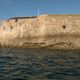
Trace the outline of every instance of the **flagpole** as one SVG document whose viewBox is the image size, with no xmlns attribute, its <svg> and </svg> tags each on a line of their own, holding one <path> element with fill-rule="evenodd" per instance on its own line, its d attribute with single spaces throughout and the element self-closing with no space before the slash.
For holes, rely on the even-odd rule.
<svg viewBox="0 0 80 80">
<path fill-rule="evenodd" d="M 40 15 L 40 11 L 38 7 L 38 17 Z"/>
</svg>

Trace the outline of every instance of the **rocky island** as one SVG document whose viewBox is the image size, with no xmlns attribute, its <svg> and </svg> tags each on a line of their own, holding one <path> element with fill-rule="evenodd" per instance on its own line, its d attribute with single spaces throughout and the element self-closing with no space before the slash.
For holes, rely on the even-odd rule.
<svg viewBox="0 0 80 80">
<path fill-rule="evenodd" d="M 71 14 L 67 15 L 63 15 L 59 14 L 61 15 L 42 15 L 38 16 L 22 17 L 14 17 L 7 20 L 1 21 L 0 22 L 0 47 L 4 47 L 19 48 L 34 48 L 51 49 L 69 49 L 73 50 L 76 49 L 80 49 L 80 15 L 69 15 Z"/>
</svg>

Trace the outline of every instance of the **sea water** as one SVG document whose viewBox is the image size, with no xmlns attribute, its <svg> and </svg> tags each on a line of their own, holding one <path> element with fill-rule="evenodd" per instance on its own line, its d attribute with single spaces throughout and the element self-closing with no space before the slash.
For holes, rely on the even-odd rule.
<svg viewBox="0 0 80 80">
<path fill-rule="evenodd" d="M 1 48 L 0 51 L 0 80 L 80 80 L 80 53 L 79 49 L 78 51 L 69 51 L 61 50 L 63 51 L 59 50 L 51 50 L 35 49 L 13 49 Z"/>
</svg>

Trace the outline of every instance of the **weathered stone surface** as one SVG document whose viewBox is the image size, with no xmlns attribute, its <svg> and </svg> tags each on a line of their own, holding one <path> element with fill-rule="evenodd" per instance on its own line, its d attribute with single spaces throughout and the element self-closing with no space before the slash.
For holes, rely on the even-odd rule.
<svg viewBox="0 0 80 80">
<path fill-rule="evenodd" d="M 13 47 L 20 48 L 18 47 L 25 48 L 37 48 L 54 49 L 72 49 L 70 50 L 76 49 L 80 49 L 80 15 L 40 15 L 42 16 L 28 17 L 19 17 L 13 18 L 0 22 L 0 43 L 1 47 L 11 47 L 15 48 Z"/>
</svg>

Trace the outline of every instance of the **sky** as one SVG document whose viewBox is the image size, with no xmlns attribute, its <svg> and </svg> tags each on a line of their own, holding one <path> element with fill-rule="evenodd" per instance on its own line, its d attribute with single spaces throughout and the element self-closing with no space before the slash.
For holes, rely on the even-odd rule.
<svg viewBox="0 0 80 80">
<path fill-rule="evenodd" d="M 0 0 L 0 19 L 7 19 L 12 17 L 21 16 L 34 16 L 38 15 L 39 12 L 39 15 L 46 14 L 80 14 L 80 0 Z"/>
</svg>

